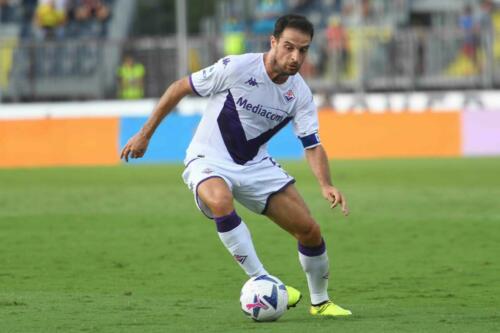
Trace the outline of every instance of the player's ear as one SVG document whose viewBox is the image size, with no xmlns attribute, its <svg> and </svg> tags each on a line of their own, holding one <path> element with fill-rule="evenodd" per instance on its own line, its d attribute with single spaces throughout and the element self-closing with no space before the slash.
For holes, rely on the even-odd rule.
<svg viewBox="0 0 500 333">
<path fill-rule="evenodd" d="M 277 38 L 273 35 L 271 35 L 270 38 L 270 44 L 271 48 L 275 48 L 277 43 L 278 43 L 278 42 Z"/>
</svg>

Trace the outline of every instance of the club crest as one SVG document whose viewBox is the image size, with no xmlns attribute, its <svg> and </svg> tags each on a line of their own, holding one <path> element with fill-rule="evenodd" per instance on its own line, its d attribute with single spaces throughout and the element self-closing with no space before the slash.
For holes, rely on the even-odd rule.
<svg viewBox="0 0 500 333">
<path fill-rule="evenodd" d="M 293 101 L 291 100 L 295 99 L 295 96 L 292 90 L 291 89 L 287 91 L 284 95 L 284 97 L 287 103 Z"/>
</svg>

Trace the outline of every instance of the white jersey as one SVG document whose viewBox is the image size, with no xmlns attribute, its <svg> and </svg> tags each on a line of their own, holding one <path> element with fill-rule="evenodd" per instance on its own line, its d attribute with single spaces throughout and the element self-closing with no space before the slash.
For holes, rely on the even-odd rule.
<svg viewBox="0 0 500 333">
<path fill-rule="evenodd" d="M 266 71 L 262 52 L 236 56 L 229 56 L 221 59 L 213 65 L 190 75 L 189 79 L 193 91 L 200 96 L 209 96 L 209 102 L 187 151 L 185 164 L 198 157 L 208 157 L 232 161 L 241 165 L 248 165 L 259 162 L 269 156 L 267 150 L 267 141 L 292 120 L 295 133 L 301 140 L 304 147 L 309 148 L 319 145 L 317 112 L 310 89 L 299 74 L 289 76 L 284 84 L 273 83 Z"/>
</svg>

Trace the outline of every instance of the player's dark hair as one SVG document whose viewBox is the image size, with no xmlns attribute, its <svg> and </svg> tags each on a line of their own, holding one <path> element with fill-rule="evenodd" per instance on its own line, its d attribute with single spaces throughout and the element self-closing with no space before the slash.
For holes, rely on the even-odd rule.
<svg viewBox="0 0 500 333">
<path fill-rule="evenodd" d="M 285 28 L 293 28 L 310 35 L 312 41 L 314 33 L 314 28 L 311 22 L 305 17 L 301 15 L 293 14 L 289 14 L 279 17 L 276 22 L 274 29 L 273 36 L 278 39 L 281 35 Z"/>
</svg>

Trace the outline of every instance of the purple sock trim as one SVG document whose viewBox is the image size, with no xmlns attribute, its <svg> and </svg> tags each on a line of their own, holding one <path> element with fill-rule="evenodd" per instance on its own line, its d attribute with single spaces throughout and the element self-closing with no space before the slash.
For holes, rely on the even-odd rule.
<svg viewBox="0 0 500 333">
<path fill-rule="evenodd" d="M 306 256 L 311 256 L 309 257 L 322 255 L 326 251 L 326 247 L 323 238 L 322 241 L 321 245 L 314 247 L 308 247 L 304 246 L 299 243 L 298 244 L 298 248 L 299 252 Z"/>
<path fill-rule="evenodd" d="M 240 225 L 241 221 L 241 219 L 234 210 L 230 213 L 230 214 L 225 216 L 219 217 L 215 217 L 214 219 L 216 223 L 217 231 L 222 233 L 230 231 Z"/>
</svg>

